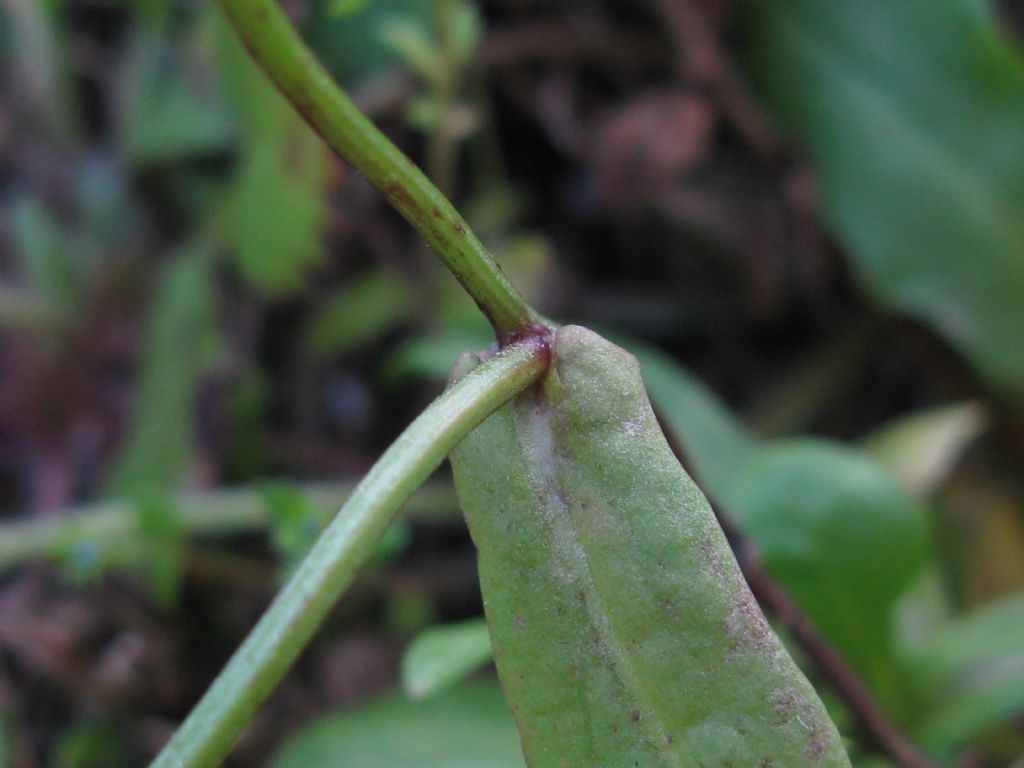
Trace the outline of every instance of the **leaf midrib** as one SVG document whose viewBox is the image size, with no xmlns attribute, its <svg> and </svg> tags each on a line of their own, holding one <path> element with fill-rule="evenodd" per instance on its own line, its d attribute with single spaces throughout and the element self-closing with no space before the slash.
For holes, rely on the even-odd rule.
<svg viewBox="0 0 1024 768">
<path fill-rule="evenodd" d="M 653 745 L 678 742 L 642 681 L 642 675 L 637 673 L 606 609 L 590 565 L 589 556 L 581 541 L 570 505 L 563 502 L 562 483 L 564 458 L 554 449 L 555 439 L 551 406 L 533 402 L 527 413 L 525 426 L 529 448 L 524 450 L 531 477 L 538 478 L 546 487 L 542 488 L 546 501 L 547 519 L 555 545 L 563 549 L 570 542 L 572 551 L 558 551 L 556 555 L 572 566 L 572 572 L 586 596 L 584 605 L 592 626 L 612 662 L 615 672 L 626 690 L 644 713 L 652 713 L 656 718 L 643 717 L 641 723 Z M 676 750 L 659 750 L 656 754 L 663 755 L 678 768 L 686 768 Z"/>
</svg>

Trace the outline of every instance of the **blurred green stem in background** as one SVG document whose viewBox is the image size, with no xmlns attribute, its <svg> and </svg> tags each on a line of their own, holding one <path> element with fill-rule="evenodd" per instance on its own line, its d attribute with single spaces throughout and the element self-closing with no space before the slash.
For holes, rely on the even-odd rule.
<svg viewBox="0 0 1024 768">
<path fill-rule="evenodd" d="M 504 344 L 534 332 L 547 323 L 510 283 L 463 218 L 430 180 L 378 130 L 340 89 L 301 38 L 275 0 L 220 0 L 220 5 L 252 56 L 298 111 L 335 151 L 367 177 L 431 246 L 492 323 L 500 341 Z"/>
<path fill-rule="evenodd" d="M 543 342 L 528 340 L 506 348 L 447 390 L 402 433 L 365 477 L 217 679 L 153 763 L 151 768 L 203 768 L 219 764 L 256 710 L 288 670 L 373 549 L 374 544 L 404 503 L 464 437 L 502 404 L 534 382 L 546 369 L 550 353 Z"/>
<path fill-rule="evenodd" d="M 139 511 L 136 504 L 125 501 L 110 501 L 70 510 L 44 518 L 0 525 L 0 573 L 28 561 L 57 554 L 65 547 L 97 542 L 104 546 L 135 547 L 143 536 L 139 529 Z M 170 510 L 186 535 L 193 537 L 237 535 L 261 531 L 272 526 L 274 512 L 268 498 L 270 487 L 264 488 L 257 485 L 243 488 L 181 494 L 170 501 Z M 290 485 L 312 511 L 318 523 L 326 524 L 353 491 L 355 482 Z M 443 484 L 429 484 L 417 491 L 403 510 L 407 516 L 433 518 L 457 509 L 457 500 L 451 486 Z"/>
</svg>

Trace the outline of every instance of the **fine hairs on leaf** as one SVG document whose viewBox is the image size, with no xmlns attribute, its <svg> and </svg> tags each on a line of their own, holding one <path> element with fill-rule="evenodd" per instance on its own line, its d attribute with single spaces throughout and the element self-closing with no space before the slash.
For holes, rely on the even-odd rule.
<svg viewBox="0 0 1024 768">
<path fill-rule="evenodd" d="M 257 708 L 291 666 L 405 500 L 451 452 L 457 491 L 479 552 L 482 588 L 499 675 L 517 722 L 527 762 L 535 768 L 614 766 L 696 768 L 709 765 L 849 768 L 849 760 L 823 704 L 762 616 L 706 500 L 673 455 L 653 416 L 635 358 L 583 327 L 556 328 L 525 302 L 446 198 L 343 94 L 304 44 L 275 0 L 219 0 L 246 47 L 284 95 L 333 148 L 367 177 L 420 233 L 492 322 L 499 346 L 487 355 L 464 355 L 449 387 L 382 456 L 314 546 L 260 622 L 155 762 L 152 768 L 197 768 L 219 764 Z"/>
</svg>

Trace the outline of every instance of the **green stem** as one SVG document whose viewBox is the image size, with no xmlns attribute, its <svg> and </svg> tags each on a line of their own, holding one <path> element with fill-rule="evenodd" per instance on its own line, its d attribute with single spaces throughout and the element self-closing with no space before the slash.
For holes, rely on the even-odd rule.
<svg viewBox="0 0 1024 768">
<path fill-rule="evenodd" d="M 536 332 L 547 321 L 533 310 L 507 279 L 460 214 L 420 170 L 372 124 L 337 85 L 302 40 L 275 0 L 218 0 L 247 49 L 291 103 L 330 146 L 368 178 L 427 241 L 491 321 L 502 344 Z"/>
<path fill-rule="evenodd" d="M 440 119 L 431 131 L 428 140 L 427 167 L 438 188 L 446 195 L 453 195 L 456 154 L 456 142 L 451 129 L 452 115 L 455 108 L 460 79 L 460 65 L 452 54 L 452 18 L 454 14 L 453 0 L 433 0 L 434 13 L 436 20 L 435 32 L 443 64 L 439 81 L 432 83 L 433 95 L 439 106 Z"/>
<path fill-rule="evenodd" d="M 546 368 L 549 353 L 543 343 L 532 339 L 510 346 L 463 378 L 438 398 L 396 440 L 359 485 L 215 682 L 152 764 L 150 768 L 205 768 L 220 763 L 255 711 L 287 671 L 372 550 L 372 546 L 401 506 L 440 464 L 451 450 L 494 410 L 536 380 Z"/>
<path fill-rule="evenodd" d="M 81 542 L 99 542 L 105 547 L 135 547 L 139 537 L 139 516 L 137 506 L 127 501 L 110 501 L 62 511 L 47 518 L 0 524 L 0 573 L 28 561 L 55 556 L 65 547 Z M 181 494 L 173 499 L 172 510 L 176 522 L 187 535 L 194 537 L 222 536 L 261 531 L 271 525 L 273 516 L 266 492 L 258 487 Z M 353 491 L 355 482 L 295 486 L 319 524 L 325 525 Z M 404 508 L 407 515 L 432 518 L 457 508 L 457 501 L 450 485 L 429 484 L 418 491 Z"/>
</svg>

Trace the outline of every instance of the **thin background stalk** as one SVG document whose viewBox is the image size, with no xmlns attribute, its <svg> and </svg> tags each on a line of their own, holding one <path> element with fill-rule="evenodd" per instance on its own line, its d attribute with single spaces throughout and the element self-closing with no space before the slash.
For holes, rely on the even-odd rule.
<svg viewBox="0 0 1024 768">
<path fill-rule="evenodd" d="M 141 537 L 139 508 L 130 501 L 107 501 L 62 511 L 46 518 L 0 524 L 0 574 L 22 563 L 41 557 L 53 556 L 67 546 L 95 542 L 103 548 L 137 548 Z M 226 490 L 182 493 L 170 500 L 170 512 L 184 533 L 192 537 L 206 537 L 243 534 L 265 529 L 273 525 L 273 514 L 266 488 L 253 486 Z M 355 482 L 286 485 L 300 495 L 317 523 L 325 526 L 355 489 Z M 454 491 L 449 485 L 428 485 L 416 492 L 404 509 L 405 514 L 423 518 L 439 517 L 458 506 Z"/>
</svg>

